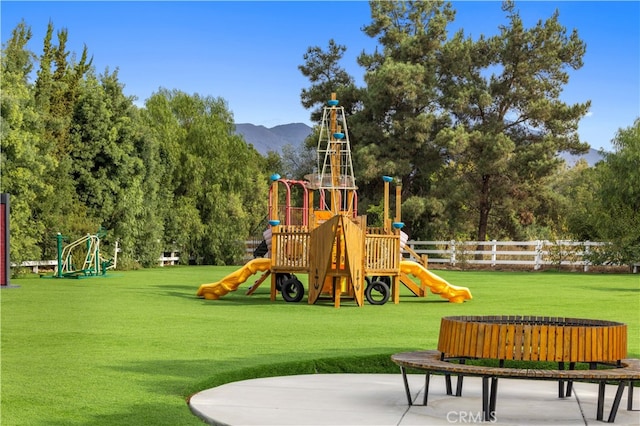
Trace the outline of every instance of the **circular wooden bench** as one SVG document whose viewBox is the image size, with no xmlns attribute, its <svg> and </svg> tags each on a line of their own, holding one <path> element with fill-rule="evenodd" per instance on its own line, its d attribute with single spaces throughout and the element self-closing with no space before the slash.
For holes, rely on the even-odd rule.
<svg viewBox="0 0 640 426">
<path fill-rule="evenodd" d="M 479 376 L 483 378 L 483 414 L 486 421 L 494 418 L 498 378 L 519 378 L 543 380 L 557 380 L 559 384 L 559 397 L 571 396 L 573 381 L 596 381 L 599 385 L 597 415 L 598 421 L 603 419 L 604 395 L 606 382 L 616 382 L 618 386 L 608 421 L 613 423 L 625 385 L 629 384 L 627 409 L 632 410 L 633 381 L 640 380 L 640 360 L 627 359 L 627 326 L 618 322 L 584 319 L 526 316 L 458 316 L 442 318 L 437 351 L 419 351 L 393 355 L 392 360 L 400 366 L 410 406 L 410 396 L 405 368 L 415 368 L 426 372 L 426 384 L 423 405 L 427 402 L 429 377 L 431 373 L 445 374 L 447 394 L 452 394 L 450 377 L 453 373 L 458 376 L 456 396 L 461 396 L 463 376 Z M 498 368 L 465 364 L 468 359 L 490 359 L 498 361 Z M 530 368 L 505 368 L 504 363 L 511 360 L 532 362 Z M 541 361 L 558 363 L 558 369 L 540 368 Z M 588 369 L 575 369 L 577 363 L 588 363 Z M 598 369 L 599 364 L 614 368 Z M 564 370 L 565 363 L 569 363 L 569 370 Z"/>
<path fill-rule="evenodd" d="M 586 319 L 527 316 L 456 316 L 442 318 L 437 349 L 447 357 L 485 358 L 503 360 L 529 360 L 534 361 L 615 363 L 627 356 L 627 328 L 626 324 L 609 321 Z"/>
</svg>

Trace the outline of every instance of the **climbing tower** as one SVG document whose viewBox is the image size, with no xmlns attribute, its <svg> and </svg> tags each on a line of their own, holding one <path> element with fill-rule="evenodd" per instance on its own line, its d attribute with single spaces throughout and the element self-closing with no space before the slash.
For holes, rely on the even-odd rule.
<svg viewBox="0 0 640 426">
<path fill-rule="evenodd" d="M 323 114 L 320 126 L 317 150 L 317 173 L 306 176 L 310 183 L 310 188 L 319 190 L 330 194 L 330 201 L 328 205 L 321 205 L 321 209 L 329 211 L 335 215 L 340 214 L 356 216 L 356 188 L 351 153 L 351 149 L 344 107 L 340 106 L 332 93 L 332 98 L 328 101 L 328 105 L 323 108 Z M 323 197 L 322 203 L 327 200 Z"/>
</svg>

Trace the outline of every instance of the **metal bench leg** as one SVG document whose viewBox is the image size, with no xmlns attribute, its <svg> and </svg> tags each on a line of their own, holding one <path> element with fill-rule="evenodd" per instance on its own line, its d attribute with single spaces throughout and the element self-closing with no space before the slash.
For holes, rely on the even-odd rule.
<svg viewBox="0 0 640 426">
<path fill-rule="evenodd" d="M 453 393 L 452 394 L 451 375 L 449 374 L 445 374 L 445 378 L 446 392 L 447 395 L 452 395 Z"/>
<path fill-rule="evenodd" d="M 597 407 L 596 419 L 600 421 L 604 420 L 603 419 L 603 409 L 604 403 L 605 389 L 606 383 L 604 382 L 599 382 L 598 386 L 599 386 L 598 392 Z"/>
<path fill-rule="evenodd" d="M 634 389 L 633 382 L 631 379 L 629 382 L 628 394 L 627 407 L 627 411 L 633 411 L 633 391 Z"/>
<path fill-rule="evenodd" d="M 459 375 L 457 378 L 457 381 L 456 392 L 455 396 L 460 397 L 462 393 L 463 380 L 464 376 L 463 375 Z M 465 359 L 462 359 L 458 362 L 460 362 L 460 364 L 465 364 Z"/>
<path fill-rule="evenodd" d="M 558 380 L 558 394 L 559 398 L 571 397 L 572 393 L 572 384 L 573 384 L 572 380 L 566 380 L 566 391 L 565 388 L 565 380 Z M 565 370 L 565 363 L 561 361 L 558 364 L 558 370 Z M 569 362 L 569 370 L 575 370 L 575 362 Z"/>
<path fill-rule="evenodd" d="M 615 420 L 615 419 L 620 402 L 626 383 L 627 382 L 621 381 L 620 380 L 617 390 L 613 403 L 607 422 L 612 424 Z"/>
<path fill-rule="evenodd" d="M 456 395 L 455 393 L 456 398 L 457 397 L 460 397 L 462 393 L 463 380 L 464 376 L 461 375 L 457 377 Z"/>
<path fill-rule="evenodd" d="M 411 395 L 405 368 L 401 365 L 400 368 L 402 376 L 406 394 L 408 405 L 411 406 L 412 402 Z"/>
<path fill-rule="evenodd" d="M 567 384 L 565 396 L 567 397 L 571 397 L 572 395 L 572 387 L 573 381 L 568 379 Z M 570 362 L 569 366 L 569 370 L 574 370 L 575 368 L 575 362 Z"/>
<path fill-rule="evenodd" d="M 558 397 L 560 398 L 564 398 L 565 396 L 564 384 L 564 380 L 559 380 L 558 383 Z M 559 362 L 558 365 L 558 369 L 560 370 L 564 370 L 564 362 Z"/>
<path fill-rule="evenodd" d="M 427 405 L 429 388 L 430 380 L 430 374 L 428 371 L 425 376 L 425 384 L 423 401 L 423 405 L 426 406 Z"/>
<path fill-rule="evenodd" d="M 490 421 L 495 421 L 496 419 L 495 413 L 496 409 L 498 378 L 493 376 L 491 384 L 491 392 L 489 404 L 489 411 Z"/>
<path fill-rule="evenodd" d="M 483 418 L 486 422 L 490 420 L 489 415 L 489 402 L 490 398 L 489 393 L 489 377 L 483 376 L 482 379 L 482 404 Z"/>
</svg>

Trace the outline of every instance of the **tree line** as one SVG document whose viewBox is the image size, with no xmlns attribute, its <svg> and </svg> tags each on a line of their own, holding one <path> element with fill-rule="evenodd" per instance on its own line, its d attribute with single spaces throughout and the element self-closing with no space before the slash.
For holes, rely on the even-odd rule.
<svg viewBox="0 0 640 426">
<path fill-rule="evenodd" d="M 568 35 L 557 13 L 533 27 L 525 29 L 513 2 L 503 3 L 507 23 L 495 37 L 472 39 L 461 30 L 450 37 L 446 27 L 456 16 L 449 2 L 371 2 L 371 22 L 362 30 L 380 43 L 373 53 L 362 53 L 357 60 L 364 69 L 365 85 L 360 88 L 339 64 L 347 48 L 330 39 L 327 48 L 309 47 L 299 68 L 311 83 L 301 91 L 301 104 L 311 110 L 312 121 L 319 121 L 319 109 L 333 91 L 347 109 L 360 207 L 374 223 L 382 211 L 380 175 L 394 175 L 402 184 L 404 220 L 413 239 L 545 239 L 572 238 L 614 242 L 602 260 L 629 263 L 640 259 L 640 120 L 612 136 L 615 150 L 594 168 L 583 164 L 568 169 L 556 155 L 560 152 L 582 153 L 589 147 L 577 137 L 578 121 L 589 111 L 589 101 L 567 106 L 559 97 L 571 69 L 579 70 L 586 47 L 575 30 Z M 104 245 L 120 242 L 119 264 L 126 267 L 153 266 L 162 250 L 180 250 L 182 260 L 203 264 L 230 264 L 242 261 L 245 238 L 264 226 L 269 178 L 273 172 L 296 179 L 311 171 L 316 140 L 310 136 L 306 151 L 285 150 L 263 156 L 236 134 L 233 118 L 225 99 L 161 88 L 139 107 L 124 92 L 116 70 L 96 73 L 86 46 L 79 55 L 67 49 L 68 32 L 49 23 L 39 56 L 30 51 L 31 28 L 22 21 L 2 48 L 1 91 L 1 191 L 11 193 L 12 262 L 55 258 L 55 235 L 60 232 L 71 240 L 101 228 L 109 230 Z"/>
<path fill-rule="evenodd" d="M 124 267 L 153 266 L 164 249 L 181 250 L 182 257 L 199 263 L 216 264 L 233 263 L 242 257 L 247 233 L 262 217 L 266 209 L 267 161 L 236 135 L 232 115 L 223 99 L 162 89 L 146 100 L 143 108 L 135 107 L 133 98 L 125 96 L 116 70 L 95 74 L 86 47 L 77 59 L 66 47 L 68 35 L 65 29 L 55 32 L 52 22 L 48 27 L 41 54 L 37 57 L 26 48 L 31 36 L 31 29 L 22 21 L 2 49 L 2 191 L 11 193 L 11 260 L 17 263 L 27 260 L 56 258 L 56 234 L 60 233 L 72 240 L 102 228 L 109 231 L 102 246 L 111 248 L 118 239 L 121 250 L 118 263 Z M 35 70 L 35 82 L 29 81 Z"/>
</svg>

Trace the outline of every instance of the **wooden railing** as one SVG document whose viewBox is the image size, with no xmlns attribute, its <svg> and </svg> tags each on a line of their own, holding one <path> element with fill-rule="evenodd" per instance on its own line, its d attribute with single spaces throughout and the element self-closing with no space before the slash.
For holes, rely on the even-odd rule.
<svg viewBox="0 0 640 426">
<path fill-rule="evenodd" d="M 285 268 L 291 271 L 298 270 L 302 271 L 308 269 L 309 259 L 309 239 L 310 235 L 307 227 L 299 226 L 279 226 L 277 232 L 273 232 L 271 245 L 272 249 L 272 253 L 275 253 L 275 257 L 272 262 L 274 268 Z"/>
<path fill-rule="evenodd" d="M 395 235 L 371 234 L 367 233 L 365 240 L 365 271 L 372 274 L 397 273 L 399 265 L 399 236 Z"/>
</svg>

